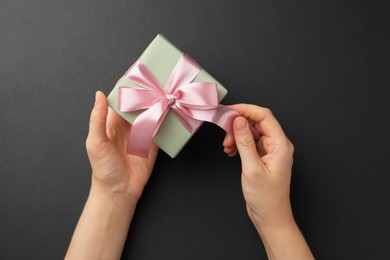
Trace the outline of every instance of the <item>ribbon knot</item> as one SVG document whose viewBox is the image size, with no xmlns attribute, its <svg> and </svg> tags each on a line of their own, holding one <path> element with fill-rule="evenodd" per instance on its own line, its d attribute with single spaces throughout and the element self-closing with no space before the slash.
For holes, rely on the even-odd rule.
<svg viewBox="0 0 390 260">
<path fill-rule="evenodd" d="M 175 104 L 176 100 L 180 98 L 179 95 L 178 95 L 174 93 L 175 94 L 166 94 L 166 98 L 168 99 L 168 104 L 171 106 Z"/>
<path fill-rule="evenodd" d="M 201 70 L 200 66 L 188 56 L 184 54 L 179 60 L 172 71 L 166 83 L 164 88 L 154 76 L 150 70 L 139 59 L 124 75 L 141 88 L 136 88 L 124 86 L 119 86 L 118 99 L 118 109 L 123 112 L 130 112 L 145 109 L 135 120 L 130 131 L 127 148 L 128 153 L 147 158 L 150 145 L 169 110 L 172 110 L 183 125 L 190 133 L 194 133 L 205 120 L 216 124 L 232 135 L 232 122 L 239 114 L 232 109 L 219 104 L 218 101 L 218 89 L 216 83 L 206 82 L 192 82 Z"/>
</svg>

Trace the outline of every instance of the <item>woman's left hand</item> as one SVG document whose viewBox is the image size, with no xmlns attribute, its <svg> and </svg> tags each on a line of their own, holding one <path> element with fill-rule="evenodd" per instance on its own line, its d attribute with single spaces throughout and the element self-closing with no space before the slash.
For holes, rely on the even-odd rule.
<svg viewBox="0 0 390 260">
<path fill-rule="evenodd" d="M 98 91 L 95 98 L 95 104 L 90 117 L 89 133 L 86 142 L 86 146 L 88 155 L 92 169 L 92 187 L 110 196 L 121 196 L 125 198 L 132 198 L 138 200 L 151 174 L 156 158 L 158 151 L 158 147 L 152 143 L 150 148 L 149 155 L 147 159 L 127 154 L 127 146 L 128 134 L 132 126 L 108 107 L 106 97 L 102 92 Z"/>
</svg>

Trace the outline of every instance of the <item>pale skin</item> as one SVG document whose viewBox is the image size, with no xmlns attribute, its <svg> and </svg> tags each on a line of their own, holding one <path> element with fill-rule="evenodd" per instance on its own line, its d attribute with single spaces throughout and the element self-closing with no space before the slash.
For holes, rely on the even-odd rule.
<svg viewBox="0 0 390 260">
<path fill-rule="evenodd" d="M 86 144 L 88 154 L 92 169 L 92 177 L 90 193 L 83 211 L 75 230 L 65 259 L 120 259 L 129 228 L 137 203 L 150 176 L 157 156 L 158 148 L 152 144 L 150 148 L 148 159 L 126 154 L 127 137 L 131 126 L 114 112 L 108 108 L 106 98 L 102 92 L 97 92 L 95 104 L 90 116 L 90 128 Z M 240 104 L 231 106 L 242 115 L 233 121 L 234 136 L 227 135 L 223 143 L 225 153 L 229 156 L 234 156 L 238 151 L 242 164 L 242 188 L 249 217 L 253 223 L 264 245 L 269 259 L 314 259 L 312 254 L 293 217 L 290 201 L 290 189 L 291 169 L 293 161 L 293 146 L 269 109 L 259 107 L 254 105 Z M 249 124 L 253 125 L 260 135 L 259 140 L 254 140 Z"/>
</svg>

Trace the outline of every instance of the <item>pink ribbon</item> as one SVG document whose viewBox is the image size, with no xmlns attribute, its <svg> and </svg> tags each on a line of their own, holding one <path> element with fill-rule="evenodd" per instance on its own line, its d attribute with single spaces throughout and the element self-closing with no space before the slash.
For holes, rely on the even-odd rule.
<svg viewBox="0 0 390 260">
<path fill-rule="evenodd" d="M 179 60 L 172 71 L 164 89 L 148 68 L 139 60 L 126 72 L 125 76 L 142 88 L 136 88 L 123 86 L 119 87 L 118 100 L 118 109 L 123 112 L 130 112 L 145 109 L 135 120 L 132 125 L 129 135 L 127 149 L 127 153 L 147 158 L 150 145 L 169 110 L 172 109 L 182 124 L 190 133 L 194 133 L 200 126 L 203 120 L 209 122 L 216 124 L 225 130 L 228 134 L 233 134 L 232 125 L 233 119 L 240 115 L 231 108 L 218 104 L 218 91 L 216 83 L 206 82 L 191 82 L 201 70 L 200 66 L 188 56 L 184 54 Z"/>
</svg>

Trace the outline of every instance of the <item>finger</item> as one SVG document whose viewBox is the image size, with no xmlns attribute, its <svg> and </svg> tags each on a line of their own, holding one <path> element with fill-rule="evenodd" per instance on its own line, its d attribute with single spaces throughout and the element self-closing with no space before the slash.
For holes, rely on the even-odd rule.
<svg viewBox="0 0 390 260">
<path fill-rule="evenodd" d="M 108 140 L 106 132 L 106 121 L 108 109 L 107 105 L 107 101 L 103 93 L 99 91 L 95 93 L 95 104 L 93 109 L 91 113 L 90 119 L 88 139 L 92 142 L 95 143 L 104 142 Z"/>
<path fill-rule="evenodd" d="M 157 156 L 159 149 L 159 147 L 153 143 L 151 143 L 149 151 L 148 160 L 152 161 L 154 163 L 155 160 Z"/>
<path fill-rule="evenodd" d="M 252 125 L 249 125 L 252 135 L 255 141 L 259 140 L 260 136 L 260 132 Z"/>
<path fill-rule="evenodd" d="M 108 112 L 107 123 L 113 125 L 117 126 L 115 127 L 120 127 L 121 129 L 128 130 L 128 129 L 130 126 L 130 124 L 122 117 L 116 112 L 110 108 L 109 108 Z"/>
<path fill-rule="evenodd" d="M 267 108 L 260 107 L 255 105 L 245 104 L 238 104 L 230 106 L 234 109 L 244 117 L 250 120 L 256 121 L 255 128 L 263 135 L 275 138 L 284 138 L 285 135 L 279 123 L 270 110 Z"/>
<path fill-rule="evenodd" d="M 235 141 L 233 136 L 227 133 L 226 134 L 224 141 L 223 140 L 224 152 L 230 157 L 232 157 L 236 155 L 237 151 L 236 144 L 235 146 Z"/>
<path fill-rule="evenodd" d="M 267 154 L 267 152 L 264 145 L 264 139 L 267 137 L 265 136 L 261 136 L 257 142 L 256 141 L 257 147 L 257 149 L 260 156 L 261 157 Z"/>
<path fill-rule="evenodd" d="M 234 136 L 237 148 L 241 158 L 242 163 L 243 173 L 252 173 L 257 172 L 260 162 L 261 161 L 257 152 L 256 145 L 255 141 L 252 134 L 247 121 L 245 118 L 240 116 L 235 119 L 233 123 Z"/>
<path fill-rule="evenodd" d="M 118 120 L 119 115 L 113 110 L 110 108 L 108 108 L 108 112 L 106 124 L 106 132 L 109 140 L 114 141 L 120 141 L 122 133 L 125 132 L 125 128 L 124 127 Z"/>
<path fill-rule="evenodd" d="M 237 151 L 237 149 L 234 138 L 233 136 L 227 133 L 226 134 L 225 138 L 223 142 L 224 151 L 228 156 L 232 157 L 236 155 Z M 260 134 L 259 133 L 253 126 L 254 125 L 249 125 L 250 129 L 255 140 L 256 141 L 260 138 Z M 248 122 L 251 124 L 251 123 L 249 120 Z"/>
<path fill-rule="evenodd" d="M 237 149 L 234 149 L 234 151 L 230 153 L 228 153 L 226 154 L 230 157 L 234 157 L 237 153 Z"/>
<path fill-rule="evenodd" d="M 223 142 L 223 146 L 226 147 L 230 148 L 234 147 L 235 143 L 234 138 L 233 136 L 228 134 L 227 132 L 225 138 Z"/>
<path fill-rule="evenodd" d="M 225 146 L 224 151 L 227 155 L 232 154 L 236 152 L 236 148 L 234 147 L 226 147 Z"/>
</svg>

